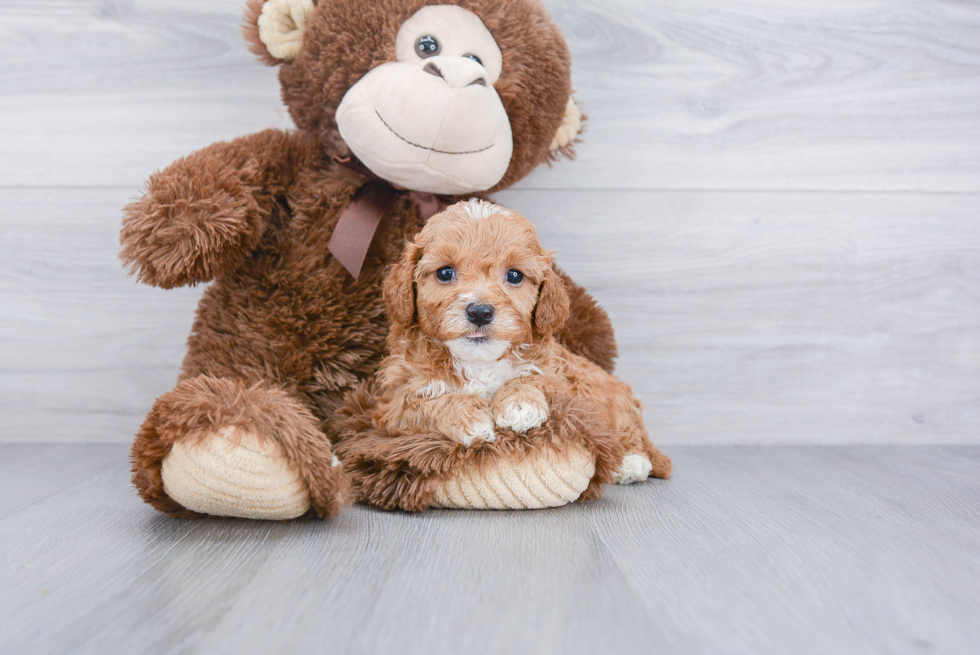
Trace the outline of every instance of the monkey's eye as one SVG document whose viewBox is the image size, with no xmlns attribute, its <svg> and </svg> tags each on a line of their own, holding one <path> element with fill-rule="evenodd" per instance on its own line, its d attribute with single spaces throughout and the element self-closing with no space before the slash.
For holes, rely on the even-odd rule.
<svg viewBox="0 0 980 655">
<path fill-rule="evenodd" d="M 507 273 L 506 278 L 507 282 L 513 285 L 518 285 L 522 283 L 524 279 L 524 275 L 519 271 L 515 269 L 510 269 Z"/>
<path fill-rule="evenodd" d="M 444 266 L 436 271 L 435 276 L 438 281 L 443 283 L 447 283 L 451 281 L 455 278 L 455 269 L 451 266 Z"/>
<path fill-rule="evenodd" d="M 482 65 L 482 61 L 477 55 L 471 53 L 467 54 L 466 54 L 462 57 L 469 58 L 479 64 Z"/>
<path fill-rule="evenodd" d="M 437 55 L 440 51 L 440 45 L 434 37 L 427 35 L 419 38 L 416 42 L 415 48 L 418 55 L 422 58 L 427 58 Z"/>
</svg>

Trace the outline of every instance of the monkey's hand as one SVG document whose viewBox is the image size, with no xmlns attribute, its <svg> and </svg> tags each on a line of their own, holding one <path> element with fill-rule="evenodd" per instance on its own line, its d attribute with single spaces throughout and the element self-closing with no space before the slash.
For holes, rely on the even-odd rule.
<svg viewBox="0 0 980 655">
<path fill-rule="evenodd" d="M 126 207 L 120 238 L 122 260 L 141 282 L 165 288 L 209 281 L 221 272 L 237 267 L 257 246 L 268 224 L 277 193 L 281 193 L 291 173 L 291 163 L 299 159 L 294 151 L 301 147 L 290 134 L 277 130 L 268 130 L 227 142 L 217 143 L 177 161 L 167 168 L 151 176 L 144 195 Z"/>
</svg>

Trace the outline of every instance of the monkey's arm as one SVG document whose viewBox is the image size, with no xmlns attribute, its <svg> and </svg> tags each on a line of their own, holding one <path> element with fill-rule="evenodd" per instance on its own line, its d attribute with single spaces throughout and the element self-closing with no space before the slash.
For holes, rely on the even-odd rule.
<svg viewBox="0 0 980 655">
<path fill-rule="evenodd" d="M 253 251 L 265 230 L 277 196 L 283 193 L 298 166 L 309 154 L 309 146 L 296 134 L 271 129 L 227 142 L 216 143 L 179 160 L 150 177 L 144 194 L 125 208 L 120 240 L 122 261 L 141 282 L 165 288 L 207 282 L 221 272 L 236 267 Z"/>
<path fill-rule="evenodd" d="M 615 366 L 615 359 L 618 353 L 613 326 L 607 314 L 583 288 L 572 281 L 566 273 L 560 272 L 570 299 L 570 315 L 559 337 L 559 341 L 572 352 L 588 359 L 607 371 L 612 372 Z"/>
</svg>

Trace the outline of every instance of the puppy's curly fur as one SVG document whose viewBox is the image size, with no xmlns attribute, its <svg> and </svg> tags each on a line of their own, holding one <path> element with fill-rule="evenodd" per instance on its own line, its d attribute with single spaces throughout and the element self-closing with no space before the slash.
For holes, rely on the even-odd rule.
<svg viewBox="0 0 980 655">
<path fill-rule="evenodd" d="M 482 201 L 456 204 L 430 220 L 388 275 L 383 287 L 391 324 L 388 341 L 390 353 L 381 364 L 376 380 L 347 397 L 335 423 L 336 451 L 344 462 L 362 502 L 417 511 L 429 506 L 434 487 L 467 463 L 489 466 L 502 457 L 524 457 L 541 448 L 560 450 L 578 444 L 593 454 L 597 466 L 585 498 L 598 496 L 602 482 L 634 482 L 651 475 L 665 479 L 671 472 L 671 461 L 651 443 L 642 419 L 642 407 L 627 385 L 585 358 L 571 352 L 555 338 L 569 315 L 569 297 L 549 253 L 541 247 L 532 225 L 522 215 Z"/>
</svg>

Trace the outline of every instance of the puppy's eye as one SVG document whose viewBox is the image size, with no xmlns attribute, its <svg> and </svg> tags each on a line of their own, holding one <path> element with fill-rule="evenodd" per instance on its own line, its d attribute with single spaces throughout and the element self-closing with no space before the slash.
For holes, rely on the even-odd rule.
<svg viewBox="0 0 980 655">
<path fill-rule="evenodd" d="M 482 65 L 482 61 L 477 55 L 470 53 L 463 55 L 463 57 L 471 59 L 477 63 Z"/>
<path fill-rule="evenodd" d="M 441 49 L 440 45 L 434 37 L 427 35 L 419 38 L 416 42 L 415 48 L 418 55 L 422 58 L 427 58 L 437 55 Z"/>
<path fill-rule="evenodd" d="M 507 282 L 513 285 L 519 285 L 524 279 L 524 275 L 519 271 L 515 269 L 510 269 L 507 273 L 506 278 Z"/>
<path fill-rule="evenodd" d="M 444 266 L 436 271 L 435 276 L 438 281 L 445 283 L 452 281 L 455 277 L 455 269 L 451 266 Z"/>
</svg>

